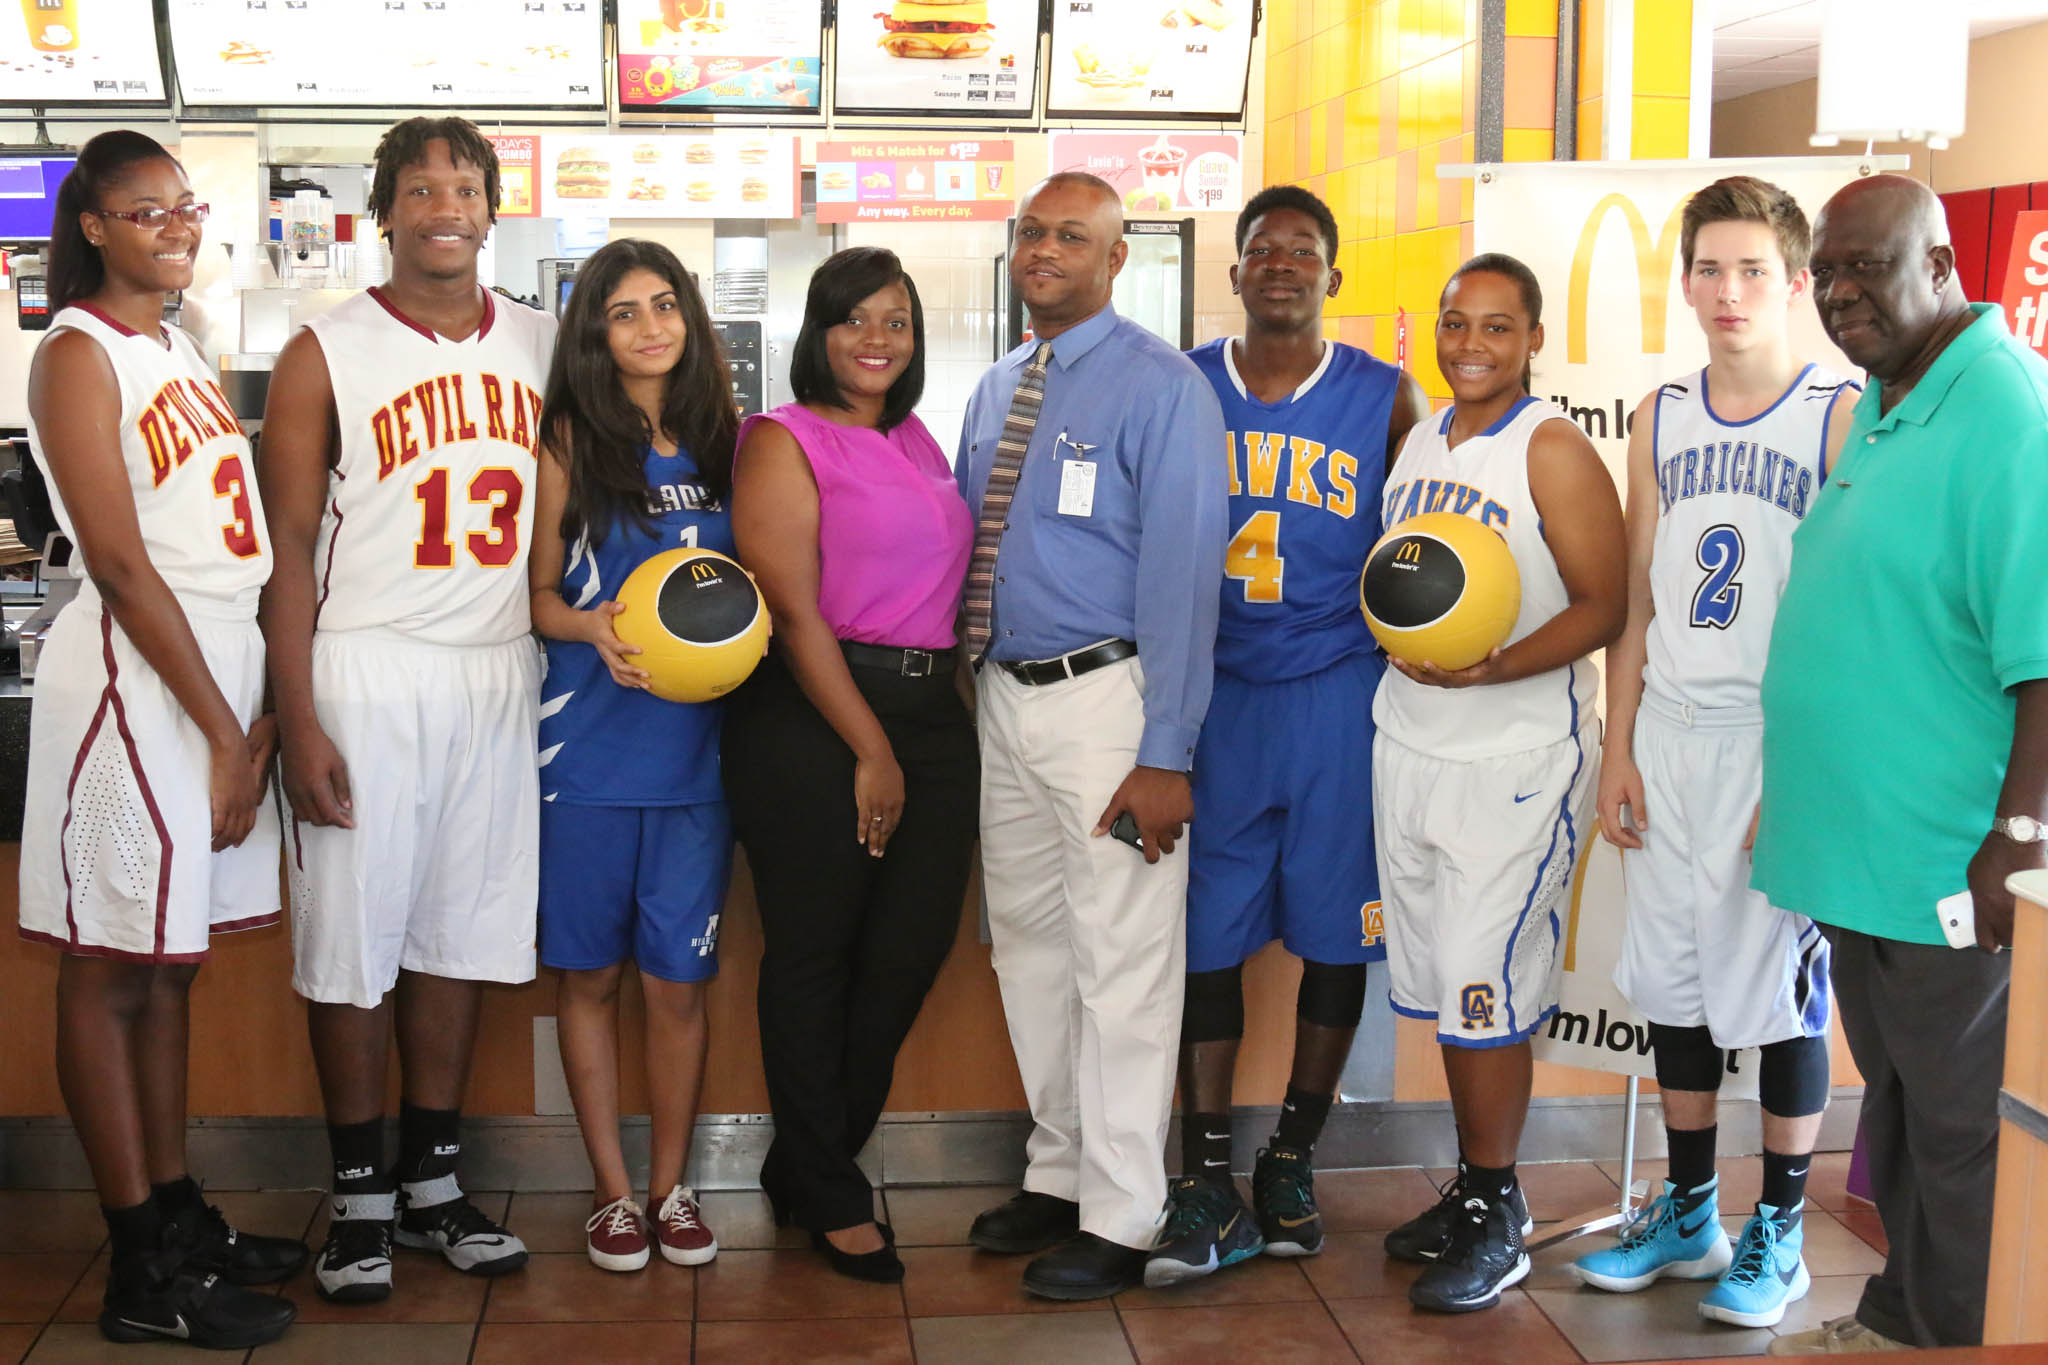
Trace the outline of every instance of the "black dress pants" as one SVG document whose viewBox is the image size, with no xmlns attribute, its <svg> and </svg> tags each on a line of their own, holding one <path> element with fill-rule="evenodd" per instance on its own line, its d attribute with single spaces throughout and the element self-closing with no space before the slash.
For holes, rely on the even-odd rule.
<svg viewBox="0 0 2048 1365">
<path fill-rule="evenodd" d="M 978 822 L 978 752 L 972 725 L 949 673 L 919 678 L 850 663 L 852 678 L 881 723 L 904 775 L 906 799 L 900 824 L 878 860 L 855 840 L 854 755 L 802 692 L 778 654 L 772 653 L 728 702 L 722 745 L 723 776 L 736 832 L 752 871 L 765 942 L 757 995 L 762 1056 L 776 1132 L 761 1178 L 780 1219 L 821 1232 L 873 1219 L 872 1189 L 854 1159 L 882 1114 L 898 1050 L 957 934 Z"/>
</svg>

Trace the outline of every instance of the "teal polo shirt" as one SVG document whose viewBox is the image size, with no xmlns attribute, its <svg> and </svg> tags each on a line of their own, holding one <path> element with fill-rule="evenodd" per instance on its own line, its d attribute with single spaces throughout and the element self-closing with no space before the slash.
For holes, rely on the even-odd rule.
<svg viewBox="0 0 2048 1365">
<path fill-rule="evenodd" d="M 1966 866 L 1989 832 L 2015 732 L 2014 685 L 2048 676 L 2048 365 L 2010 334 L 1997 305 L 1976 304 L 1975 318 L 1890 413 L 1881 413 L 1882 384 L 1868 385 L 1827 486 L 1794 535 L 1790 575 L 1778 609 L 1763 682 L 1763 792 L 1752 883 L 1777 906 L 1868 935 L 1917 943 L 1942 944 L 1935 902 L 1966 888 Z"/>
</svg>

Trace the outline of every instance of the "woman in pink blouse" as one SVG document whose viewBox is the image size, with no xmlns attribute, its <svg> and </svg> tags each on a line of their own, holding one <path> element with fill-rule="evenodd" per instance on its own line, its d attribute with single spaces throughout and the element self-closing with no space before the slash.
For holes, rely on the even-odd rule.
<svg viewBox="0 0 2048 1365">
<path fill-rule="evenodd" d="M 796 1222 L 840 1274 L 887 1282 L 903 1277 L 886 1224 L 876 1223 L 869 1183 L 854 1160 L 882 1112 L 899 1049 L 957 932 L 977 821 L 978 759 L 971 722 L 956 688 L 954 624 L 974 531 L 944 454 L 913 411 L 924 381 L 924 319 L 915 288 L 892 251 L 860 247 L 835 253 L 813 275 L 790 373 L 797 400 L 743 425 L 733 479 L 733 527 L 740 558 L 757 578 L 773 615 L 775 650 L 727 706 L 721 761 L 736 831 L 753 873 L 765 940 L 758 999 L 763 1058 L 776 1133 L 760 1177 L 780 1223 Z"/>
</svg>

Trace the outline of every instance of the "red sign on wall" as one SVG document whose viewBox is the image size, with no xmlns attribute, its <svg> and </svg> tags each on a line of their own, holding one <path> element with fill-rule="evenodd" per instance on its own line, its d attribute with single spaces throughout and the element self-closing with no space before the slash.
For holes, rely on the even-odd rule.
<svg viewBox="0 0 2048 1365">
<path fill-rule="evenodd" d="M 500 192 L 496 215 L 501 218 L 539 216 L 539 198 L 535 178 L 538 139 L 533 136 L 487 136 L 498 156 L 500 176 Z"/>
</svg>

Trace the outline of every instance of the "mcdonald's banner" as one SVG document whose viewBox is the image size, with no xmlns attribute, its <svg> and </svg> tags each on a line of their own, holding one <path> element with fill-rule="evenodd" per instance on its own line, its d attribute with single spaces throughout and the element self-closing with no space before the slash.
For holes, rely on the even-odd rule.
<svg viewBox="0 0 2048 1365">
<path fill-rule="evenodd" d="M 1518 163 L 1480 167 L 1474 191 L 1475 249 L 1511 254 L 1532 268 L 1544 293 L 1545 346 L 1534 362 L 1534 392 L 1560 405 L 1591 439 L 1624 490 L 1628 431 L 1635 407 L 1655 386 L 1706 364 L 1706 342 L 1681 291 L 1680 230 L 1683 207 L 1692 192 L 1724 176 L 1749 173 L 1790 191 L 1811 219 L 1834 191 L 1863 174 L 1904 167 L 1903 157 L 1823 157 L 1743 160 Z M 1574 874 L 1570 910 L 1560 946 L 1560 1012 L 1535 1036 L 1535 1055 L 1546 1061 L 1614 1073 L 1653 1077 L 1646 1021 L 1611 983 L 1626 914 L 1620 853 L 1589 830 Z M 1826 339 L 1810 301 L 1795 302 L 1792 334 L 1798 354 L 1852 376 L 1861 374 Z M 1732 1056 L 1725 1094 L 1755 1095 L 1754 1053 Z"/>
<path fill-rule="evenodd" d="M 1534 363 L 1534 392 L 1564 408 L 1587 433 L 1623 487 L 1628 426 L 1637 403 L 1660 383 L 1705 365 L 1706 343 L 1680 290 L 1679 240 L 1683 207 L 1692 192 L 1725 175 L 1748 174 L 1776 183 L 1794 196 L 1811 219 L 1834 191 L 1860 175 L 1904 167 L 1903 157 L 1833 157 L 1737 160 L 1515 163 L 1480 167 L 1474 197 L 1476 250 L 1506 252 L 1531 266 L 1543 288 L 1546 339 Z M 1797 353 L 1851 375 L 1860 374 L 1827 340 L 1809 301 L 1794 303 L 1793 336 Z"/>
</svg>

